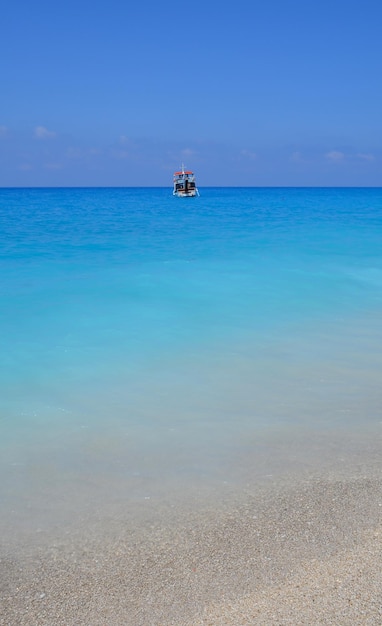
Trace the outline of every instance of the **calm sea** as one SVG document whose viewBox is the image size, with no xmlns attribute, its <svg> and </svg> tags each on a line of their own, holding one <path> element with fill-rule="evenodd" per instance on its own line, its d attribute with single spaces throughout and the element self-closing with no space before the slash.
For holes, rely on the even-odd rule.
<svg viewBox="0 0 382 626">
<path fill-rule="evenodd" d="M 205 188 L 196 199 L 173 199 L 170 189 L 0 189 L 0 330 L 1 334 L 0 441 L 2 523 L 7 530 L 69 524 L 73 518 L 107 510 L 110 517 L 121 506 L 133 507 L 174 498 L 175 494 L 218 494 L 228 486 L 238 488 L 265 477 L 318 468 L 380 438 L 381 423 L 382 323 L 382 189 Z"/>
</svg>

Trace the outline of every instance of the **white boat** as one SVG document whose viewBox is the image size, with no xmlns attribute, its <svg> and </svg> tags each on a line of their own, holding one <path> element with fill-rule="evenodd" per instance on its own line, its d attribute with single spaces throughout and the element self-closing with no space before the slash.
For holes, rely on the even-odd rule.
<svg viewBox="0 0 382 626">
<path fill-rule="evenodd" d="M 174 180 L 173 195 L 179 197 L 191 197 L 200 196 L 196 185 L 194 173 L 191 171 L 186 171 L 182 164 L 182 170 L 174 173 Z"/>
</svg>

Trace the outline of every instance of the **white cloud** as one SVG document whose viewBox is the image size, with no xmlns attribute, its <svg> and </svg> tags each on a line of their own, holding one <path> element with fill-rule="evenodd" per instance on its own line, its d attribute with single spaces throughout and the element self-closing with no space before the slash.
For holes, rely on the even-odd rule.
<svg viewBox="0 0 382 626">
<path fill-rule="evenodd" d="M 37 126 L 34 131 L 34 136 L 38 139 L 51 139 L 55 137 L 56 137 L 56 133 L 52 131 L 50 131 L 46 128 L 42 126 Z"/>
<path fill-rule="evenodd" d="M 325 157 L 328 161 L 340 163 L 346 159 L 352 159 L 350 160 L 356 159 L 361 160 L 367 162 L 371 162 L 375 160 L 375 156 L 370 153 L 360 153 L 346 154 L 343 152 L 334 150 L 325 154 Z"/>
<path fill-rule="evenodd" d="M 60 163 L 50 162 L 44 164 L 44 168 L 50 170 L 60 170 L 62 169 L 62 165 Z"/>
<path fill-rule="evenodd" d="M 84 149 L 76 147 L 69 147 L 66 151 L 66 157 L 72 159 L 88 159 L 89 157 L 93 157 L 101 155 L 102 151 L 98 148 L 86 148 Z"/>
<path fill-rule="evenodd" d="M 85 151 L 75 147 L 69 147 L 66 151 L 66 156 L 71 159 L 78 159 L 83 157 L 84 155 L 85 157 Z"/>
<path fill-rule="evenodd" d="M 184 157 L 192 156 L 196 154 L 196 151 L 193 150 L 189 148 L 186 148 L 182 150 L 181 153 Z"/>
<path fill-rule="evenodd" d="M 302 155 L 303 154 L 299 151 L 295 151 L 291 154 L 290 159 L 291 161 L 296 162 L 300 162 L 303 160 Z"/>
<path fill-rule="evenodd" d="M 343 152 L 334 150 L 325 154 L 326 159 L 333 162 L 339 162 L 341 161 L 345 158 L 345 154 Z"/>
<path fill-rule="evenodd" d="M 253 160 L 257 159 L 257 154 L 254 152 L 246 149 L 242 149 L 244 150 L 241 150 L 241 155 L 251 160 Z"/>
<path fill-rule="evenodd" d="M 112 156 L 113 157 L 117 159 L 126 159 L 130 157 L 130 153 L 126 150 L 120 149 L 114 149 L 110 151 Z"/>
<path fill-rule="evenodd" d="M 375 159 L 374 155 L 370 153 L 359 153 L 355 156 L 360 159 L 362 160 L 369 161 L 374 161 Z"/>
</svg>

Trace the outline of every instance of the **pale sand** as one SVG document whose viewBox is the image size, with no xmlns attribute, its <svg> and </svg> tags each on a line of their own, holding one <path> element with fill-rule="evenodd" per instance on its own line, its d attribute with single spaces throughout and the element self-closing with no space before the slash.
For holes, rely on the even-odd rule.
<svg viewBox="0 0 382 626">
<path fill-rule="evenodd" d="M 154 504 L 150 514 L 140 526 L 121 520 L 93 533 L 74 532 L 64 538 L 47 540 L 45 545 L 24 547 L 18 552 L 4 548 L 1 563 L 1 610 L 0 624 L 10 626 L 151 626 L 290 625 L 382 625 L 382 482 L 374 475 L 353 478 L 325 477 L 302 480 L 298 485 L 269 488 L 218 508 L 172 512 L 157 517 Z"/>
</svg>

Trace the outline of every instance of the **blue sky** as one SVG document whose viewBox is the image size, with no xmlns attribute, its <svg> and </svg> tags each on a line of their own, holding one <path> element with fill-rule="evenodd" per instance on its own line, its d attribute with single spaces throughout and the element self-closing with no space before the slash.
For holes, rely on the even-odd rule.
<svg viewBox="0 0 382 626">
<path fill-rule="evenodd" d="M 378 0 L 323 0 L 314 3 L 307 0 L 239 0 L 229 4 L 207 0 L 184 3 L 147 1 L 139 4 L 116 0 L 93 2 L 82 0 L 59 2 L 11 0 L 3 11 L 0 44 L 1 74 L 0 119 L 0 186 L 171 186 L 173 172 L 182 162 L 196 172 L 199 185 L 289 186 L 334 185 L 382 186 L 382 2 Z"/>
</svg>

